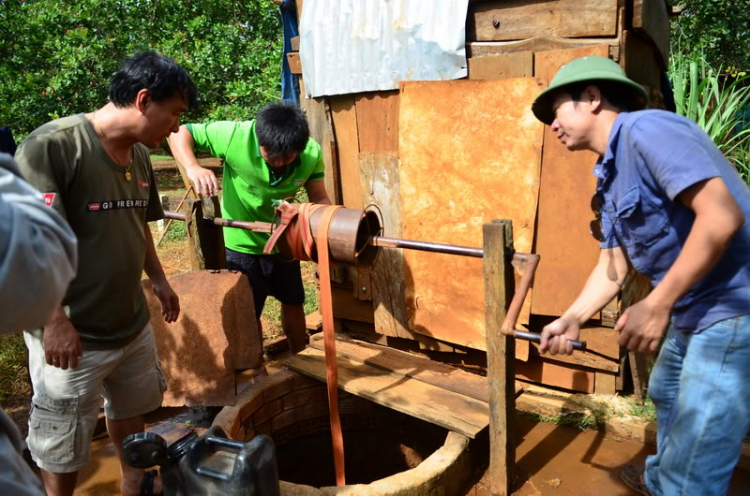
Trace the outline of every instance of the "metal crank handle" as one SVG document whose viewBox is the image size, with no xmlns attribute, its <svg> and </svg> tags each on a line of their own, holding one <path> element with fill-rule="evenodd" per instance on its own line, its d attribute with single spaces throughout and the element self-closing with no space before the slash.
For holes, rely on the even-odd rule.
<svg viewBox="0 0 750 496">
<path fill-rule="evenodd" d="M 514 330 L 514 337 L 516 338 L 538 343 L 541 341 L 541 334 L 527 331 Z M 586 341 L 570 340 L 569 341 L 574 350 L 582 351 L 586 350 Z"/>
</svg>

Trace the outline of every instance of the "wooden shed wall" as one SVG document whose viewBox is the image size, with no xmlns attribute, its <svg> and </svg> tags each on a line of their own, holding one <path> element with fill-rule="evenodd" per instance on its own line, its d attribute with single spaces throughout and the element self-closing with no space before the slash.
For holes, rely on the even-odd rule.
<svg viewBox="0 0 750 496">
<path fill-rule="evenodd" d="M 553 7 L 530 0 L 471 1 L 467 25 L 467 50 L 470 80 L 495 80 L 507 78 L 533 78 L 545 86 L 561 65 L 580 56 L 597 55 L 613 58 L 622 65 L 630 77 L 647 87 L 654 107 L 661 105 L 660 80 L 668 47 L 668 26 L 663 0 L 558 0 Z M 427 241 L 450 241 L 429 236 L 429 231 L 415 230 L 412 215 L 418 195 L 404 195 L 405 166 L 400 148 L 400 119 L 404 119 L 403 95 L 397 91 L 329 96 L 316 99 L 302 98 L 314 138 L 324 146 L 327 169 L 327 187 L 333 199 L 347 207 L 362 208 L 377 204 L 384 218 L 385 235 L 399 237 L 412 233 Z M 542 255 L 526 320 L 534 332 L 563 312 L 579 292 L 598 255 L 598 246 L 587 231 L 590 218 L 589 201 L 595 182 L 591 171 L 596 158 L 591 152 L 568 152 L 546 126 L 539 139 L 538 208 L 534 225 L 531 251 Z M 477 315 L 461 315 L 456 319 L 433 318 L 427 328 L 415 319 L 414 281 L 404 276 L 410 269 L 409 255 L 397 250 L 384 250 L 373 268 L 334 268 L 334 314 L 342 327 L 375 340 L 390 339 L 396 345 L 443 352 L 445 357 L 483 365 L 472 349 L 485 349 L 476 339 L 483 334 L 481 309 L 469 305 Z M 588 392 L 614 393 L 622 384 L 625 357 L 618 348 L 613 327 L 623 303 L 618 297 L 583 332 L 591 351 L 568 357 L 539 357 L 538 347 L 520 343 L 517 352 L 519 377 L 550 385 Z M 471 209 L 471 195 L 448 196 L 455 209 L 433 209 L 431 222 L 448 230 L 463 228 L 452 213 Z M 435 290 L 446 301 L 462 301 L 454 284 L 438 285 L 446 263 L 435 260 Z M 436 101 L 446 98 L 455 82 L 429 83 Z M 638 291 L 626 291 L 628 303 L 644 291 L 642 280 L 638 280 Z M 503 104 L 528 106 L 530 101 L 509 100 Z M 498 218 L 503 215 L 502 201 L 495 206 Z M 429 167 L 429 163 L 410 165 L 406 169 Z M 461 277 L 446 270 L 444 277 Z M 429 172 L 418 180 L 430 181 Z M 497 100 L 486 104 L 500 106 Z M 448 263 L 454 271 L 460 266 Z M 514 132 L 508 128 L 506 138 Z"/>
</svg>

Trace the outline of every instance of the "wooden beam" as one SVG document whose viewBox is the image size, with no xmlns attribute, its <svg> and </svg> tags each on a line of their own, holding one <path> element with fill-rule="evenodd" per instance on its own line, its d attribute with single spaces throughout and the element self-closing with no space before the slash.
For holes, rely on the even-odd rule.
<svg viewBox="0 0 750 496">
<path fill-rule="evenodd" d="M 515 376 L 514 370 L 515 342 L 513 337 L 500 334 L 500 328 L 510 302 L 510 294 L 513 290 L 513 269 L 511 265 L 513 236 L 511 220 L 496 220 L 483 226 L 484 244 L 485 323 L 487 342 L 488 375 L 490 388 L 490 463 L 489 467 L 490 481 L 490 493 L 497 495 L 512 495 L 515 466 Z"/>
<path fill-rule="evenodd" d="M 559 0 L 553 1 L 506 0 L 500 1 L 496 0 L 473 5 L 469 9 L 467 23 L 467 39 L 474 41 L 511 40 L 526 39 L 539 34 L 571 38 L 615 36 L 617 32 L 617 16 L 618 0 Z"/>
<path fill-rule="evenodd" d="M 472 58 L 493 55 L 513 53 L 523 51 L 538 52 L 542 51 L 559 50 L 605 45 L 609 46 L 609 57 L 616 61 L 620 58 L 619 38 L 584 38 L 572 39 L 544 36 L 534 36 L 534 37 L 522 40 L 503 42 L 472 42 L 466 44 L 467 56 Z"/>
<path fill-rule="evenodd" d="M 484 79 L 497 79 L 511 77 L 529 77 L 533 76 L 533 52 L 529 51 L 518 52 L 489 56 L 468 58 L 468 67 L 469 79 L 479 80 Z"/>
<path fill-rule="evenodd" d="M 488 409 L 487 404 L 448 390 L 406 377 L 401 374 L 375 367 L 341 356 L 337 356 L 338 382 L 341 389 L 379 404 L 460 433 L 468 437 L 473 438 L 488 425 Z M 283 362 L 291 369 L 319 380 L 325 380 L 324 352 L 313 348 L 308 348 Z"/>
<path fill-rule="evenodd" d="M 291 50 L 296 52 L 299 51 L 300 43 L 300 38 L 301 37 L 298 36 L 290 38 L 290 40 Z"/>
</svg>

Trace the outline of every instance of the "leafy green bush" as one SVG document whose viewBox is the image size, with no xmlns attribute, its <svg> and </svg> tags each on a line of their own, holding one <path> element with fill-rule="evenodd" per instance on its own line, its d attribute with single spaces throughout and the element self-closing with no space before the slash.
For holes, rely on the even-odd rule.
<svg viewBox="0 0 750 496">
<path fill-rule="evenodd" d="M 744 120 L 743 113 L 750 103 L 750 76 L 735 72 L 736 77 L 729 73 L 711 67 L 703 55 L 688 57 L 679 53 L 673 53 L 670 63 L 669 75 L 673 85 L 675 101 L 678 113 L 693 120 L 709 135 L 719 148 L 735 165 L 747 182 L 750 154 L 750 129 Z"/>
<path fill-rule="evenodd" d="M 244 119 L 254 115 L 265 103 L 280 98 L 280 76 L 282 45 L 282 30 L 278 7 L 269 0 L 240 1 L 235 0 L 121 0 L 112 3 L 96 0 L 6 0 L 0 4 L 0 125 L 11 125 L 16 139 L 21 139 L 33 129 L 52 119 L 94 109 L 106 103 L 109 79 L 126 57 L 143 50 L 154 50 L 174 59 L 188 71 L 198 87 L 201 109 L 185 117 L 193 122 L 215 119 Z"/>
</svg>

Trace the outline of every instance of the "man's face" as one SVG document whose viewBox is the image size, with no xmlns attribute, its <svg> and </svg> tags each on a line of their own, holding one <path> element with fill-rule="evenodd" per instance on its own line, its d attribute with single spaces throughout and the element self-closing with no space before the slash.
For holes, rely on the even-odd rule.
<svg viewBox="0 0 750 496">
<path fill-rule="evenodd" d="M 277 156 L 273 157 L 267 148 L 263 146 L 260 146 L 261 155 L 266 162 L 272 169 L 277 170 L 281 170 L 296 159 L 298 155 L 297 152 L 284 156 Z"/>
<path fill-rule="evenodd" d="M 563 92 L 559 92 L 552 102 L 552 110 L 555 115 L 555 119 L 551 125 L 552 130 L 556 134 L 558 139 L 571 151 L 584 149 L 588 149 L 589 137 L 593 122 L 593 115 L 585 101 L 579 102 L 574 102 L 568 93 Z"/>
<path fill-rule="evenodd" d="M 146 102 L 143 114 L 145 121 L 145 125 L 141 132 L 142 137 L 141 142 L 145 145 L 151 148 L 159 147 L 164 139 L 170 134 L 178 131 L 182 114 L 187 110 L 187 105 L 181 95 L 175 95 L 158 103 L 150 99 Z"/>
</svg>

